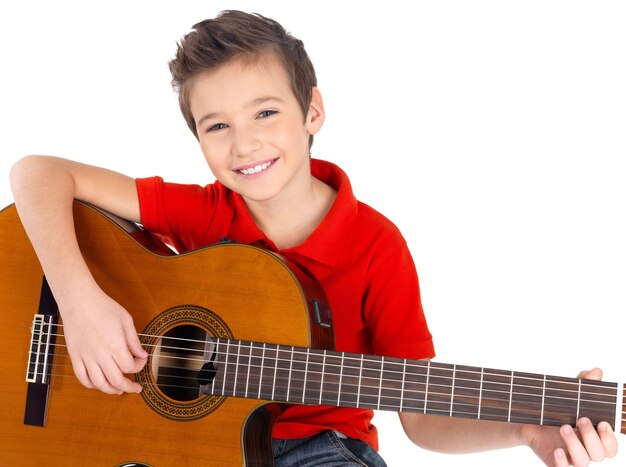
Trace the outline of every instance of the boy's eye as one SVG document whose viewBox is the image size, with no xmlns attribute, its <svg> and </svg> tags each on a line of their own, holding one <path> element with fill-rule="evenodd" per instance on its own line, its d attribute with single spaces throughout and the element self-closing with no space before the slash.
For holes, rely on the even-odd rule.
<svg viewBox="0 0 626 467">
<path fill-rule="evenodd" d="M 223 129 L 227 127 L 227 125 L 223 123 L 219 123 L 212 126 L 207 129 L 207 132 L 211 132 L 216 131 Z"/>
<path fill-rule="evenodd" d="M 265 111 L 261 111 L 258 116 L 261 118 L 266 118 L 272 115 L 277 113 L 277 111 L 273 110 L 263 110 Z"/>
</svg>

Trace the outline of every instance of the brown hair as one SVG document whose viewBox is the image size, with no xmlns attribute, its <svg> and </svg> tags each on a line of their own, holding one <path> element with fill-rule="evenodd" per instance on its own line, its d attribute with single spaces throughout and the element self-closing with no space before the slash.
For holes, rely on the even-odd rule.
<svg viewBox="0 0 626 467">
<path fill-rule="evenodd" d="M 169 68 L 172 75 L 172 85 L 178 94 L 180 108 L 187 123 L 194 135 L 198 138 L 195 122 L 189 108 L 188 91 L 190 79 L 201 72 L 215 68 L 238 56 L 257 56 L 269 52 L 274 53 L 280 59 L 289 78 L 292 90 L 306 118 L 312 95 L 312 87 L 318 85 L 314 69 L 301 40 L 295 38 L 276 21 L 257 14 L 250 14 L 233 10 L 224 10 L 213 19 L 205 20 L 194 25 L 192 29 L 178 44 L 176 55 L 169 63 Z M 313 144 L 311 137 L 309 145 Z"/>
</svg>

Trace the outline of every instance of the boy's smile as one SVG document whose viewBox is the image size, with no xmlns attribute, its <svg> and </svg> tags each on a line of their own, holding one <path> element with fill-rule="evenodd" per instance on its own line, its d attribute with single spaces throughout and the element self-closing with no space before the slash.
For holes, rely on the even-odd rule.
<svg viewBox="0 0 626 467">
<path fill-rule="evenodd" d="M 317 132 L 323 124 L 323 109 L 319 92 L 315 89 L 309 112 L 304 116 L 290 85 L 288 76 L 279 58 L 273 53 L 267 53 L 257 57 L 241 57 L 233 59 L 213 70 L 203 72 L 192 79 L 188 97 L 191 111 L 195 119 L 200 145 L 210 168 L 216 178 L 226 186 L 243 196 L 247 203 L 276 203 L 302 201 L 311 189 L 311 181 L 309 155 L 309 137 Z"/>
<path fill-rule="evenodd" d="M 271 159 L 273 160 L 266 161 L 256 164 L 248 164 L 247 166 L 243 166 L 236 169 L 235 170 L 239 172 L 243 175 L 248 177 L 252 177 L 264 172 L 273 164 L 276 159 Z"/>
</svg>

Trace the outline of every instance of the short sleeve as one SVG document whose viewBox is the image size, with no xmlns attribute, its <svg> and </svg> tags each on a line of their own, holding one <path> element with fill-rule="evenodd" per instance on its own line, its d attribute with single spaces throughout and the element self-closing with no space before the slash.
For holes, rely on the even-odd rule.
<svg viewBox="0 0 626 467">
<path fill-rule="evenodd" d="M 414 262 L 405 241 L 398 232 L 396 239 L 379 242 L 376 254 L 373 254 L 369 269 L 363 307 L 366 320 L 372 335 L 375 354 L 414 359 L 432 358 L 435 353 L 431 334 L 427 324 L 422 305 L 418 277 Z"/>
<path fill-rule="evenodd" d="M 214 242 L 224 235 L 224 230 L 228 230 L 234 214 L 227 208 L 219 210 L 220 202 L 224 195 L 216 184 L 211 184 L 206 186 L 178 184 L 164 182 L 161 177 L 137 178 L 136 183 L 139 199 L 141 222 L 146 229 L 158 235 L 173 246 L 180 252 L 202 247 Z"/>
</svg>

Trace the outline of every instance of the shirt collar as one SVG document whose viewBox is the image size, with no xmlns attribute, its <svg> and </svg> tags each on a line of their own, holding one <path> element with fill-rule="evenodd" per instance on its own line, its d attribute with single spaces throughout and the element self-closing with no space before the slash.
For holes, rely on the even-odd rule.
<svg viewBox="0 0 626 467">
<path fill-rule="evenodd" d="M 289 254 L 295 253 L 331 267 L 335 265 L 338 260 L 347 240 L 347 234 L 357 218 L 358 206 L 357 201 L 352 191 L 351 184 L 345 172 L 336 165 L 326 161 L 311 159 L 311 174 L 337 191 L 336 197 L 329 211 L 322 221 L 307 239 L 300 245 L 284 251 Z"/>
<path fill-rule="evenodd" d="M 332 267 L 336 264 L 347 240 L 347 233 L 357 219 L 358 204 L 352 190 L 350 182 L 345 172 L 333 163 L 316 159 L 311 159 L 311 174 L 337 191 L 336 197 L 329 211 L 323 220 L 302 245 L 286 249 L 281 252 L 290 257 L 296 255 L 314 260 L 319 263 Z M 241 195 L 232 192 L 236 212 L 231 233 L 232 238 L 240 242 L 262 246 L 275 250 L 275 245 L 256 225 Z"/>
</svg>

